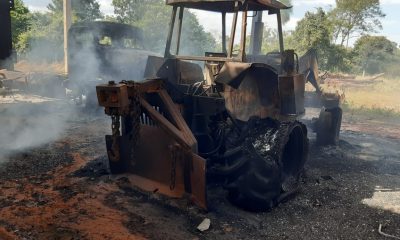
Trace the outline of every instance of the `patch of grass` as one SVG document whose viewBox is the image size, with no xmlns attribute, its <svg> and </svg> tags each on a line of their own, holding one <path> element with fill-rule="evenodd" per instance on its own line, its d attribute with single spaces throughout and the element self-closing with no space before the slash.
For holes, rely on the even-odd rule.
<svg viewBox="0 0 400 240">
<path fill-rule="evenodd" d="M 383 79 L 371 84 L 363 84 L 344 87 L 342 86 L 340 90 L 344 92 L 344 99 L 343 110 L 352 114 L 360 114 L 375 117 L 382 117 L 387 118 L 389 117 L 400 118 L 400 78 L 395 78 L 393 79 Z"/>
<path fill-rule="evenodd" d="M 389 80 L 385 79 L 383 81 L 361 87 L 350 87 L 345 90 L 346 97 L 346 101 L 357 107 L 377 108 L 388 109 L 392 109 L 396 111 L 400 112 L 400 80 Z"/>
<path fill-rule="evenodd" d="M 346 102 L 342 104 L 342 109 L 343 109 L 345 113 L 347 113 L 351 115 L 363 115 L 368 117 L 381 118 L 400 118 L 400 112 L 392 108 L 386 108 L 366 106 L 362 105 L 363 106 L 355 106 Z"/>
</svg>

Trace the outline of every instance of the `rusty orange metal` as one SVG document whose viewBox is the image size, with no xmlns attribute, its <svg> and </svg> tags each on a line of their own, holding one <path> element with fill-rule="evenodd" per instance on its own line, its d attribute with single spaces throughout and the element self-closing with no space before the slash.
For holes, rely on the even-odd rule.
<svg viewBox="0 0 400 240">
<path fill-rule="evenodd" d="M 183 118 L 178 105 L 174 103 L 168 93 L 162 87 L 162 83 L 158 78 L 141 83 L 129 82 L 118 84 L 98 85 L 97 90 L 99 105 L 104 107 L 107 114 L 118 117 L 130 117 L 129 99 L 138 98 L 138 106 L 141 110 L 139 135 L 134 136 L 139 141 L 133 146 L 129 146 L 129 137 L 117 136 L 115 141 L 112 139 L 116 136 L 107 136 L 109 158 L 114 159 L 116 164 L 124 164 L 125 171 L 131 173 L 132 183 L 145 191 L 157 192 L 172 197 L 180 198 L 189 193 L 194 203 L 203 208 L 207 209 L 206 184 L 206 160 L 197 155 L 197 141 L 190 129 Z M 151 103 L 154 99 L 163 104 L 159 106 Z M 112 101 L 116 94 L 118 101 Z M 113 155 L 109 156 L 111 151 Z"/>
</svg>

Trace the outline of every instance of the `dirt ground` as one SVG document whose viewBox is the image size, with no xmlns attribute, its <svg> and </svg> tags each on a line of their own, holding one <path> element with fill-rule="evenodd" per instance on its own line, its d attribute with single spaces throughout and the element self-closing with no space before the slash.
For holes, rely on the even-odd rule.
<svg viewBox="0 0 400 240">
<path fill-rule="evenodd" d="M 0 239 L 386 239 L 378 234 L 378 225 L 382 224 L 384 232 L 400 237 L 400 120 L 386 121 L 345 114 L 339 146 L 319 148 L 315 145 L 315 136 L 310 133 L 311 148 L 300 193 L 292 199 L 265 213 L 253 213 L 243 211 L 231 205 L 224 197 L 225 193 L 223 189 L 214 186 L 209 189 L 209 212 L 203 211 L 184 199 L 168 199 L 156 194 L 144 193 L 132 187 L 129 175 L 109 176 L 107 170 L 104 136 L 109 130 L 110 121 L 105 115 L 89 116 L 79 111 L 68 123 L 67 127 L 55 141 L 22 151 L 12 153 L 0 160 Z M 203 233 L 195 229 L 204 218 L 210 218 L 211 228 Z"/>
</svg>

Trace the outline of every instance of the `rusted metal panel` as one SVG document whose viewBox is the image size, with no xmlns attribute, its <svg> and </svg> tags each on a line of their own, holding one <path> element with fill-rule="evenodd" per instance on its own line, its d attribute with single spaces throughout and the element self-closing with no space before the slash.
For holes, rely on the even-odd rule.
<svg viewBox="0 0 400 240">
<path fill-rule="evenodd" d="M 144 92 L 149 93 L 161 91 L 163 83 L 162 79 L 149 79 L 144 81 L 143 81 L 138 84 L 137 87 L 136 87 L 139 92 Z M 129 88 L 128 87 L 128 91 L 130 95 L 131 97 L 134 93 L 133 91 L 129 91 L 131 89 Z"/>
<path fill-rule="evenodd" d="M 190 170 L 191 191 L 191 195 L 193 202 L 197 204 L 199 206 L 205 209 L 207 209 L 207 192 L 206 169 L 206 160 L 199 156 L 200 155 L 194 154 L 192 152 L 192 164 Z"/>
<path fill-rule="evenodd" d="M 176 197 L 182 197 L 185 192 L 189 193 L 195 203 L 201 207 L 206 208 L 207 204 L 206 199 L 206 161 L 195 153 L 193 148 L 197 148 L 197 143 L 190 130 L 175 106 L 169 106 L 170 113 L 173 117 L 176 126 L 151 107 L 146 101 L 141 101 L 142 105 L 146 110 L 152 120 L 156 122 L 155 126 L 151 126 L 143 124 L 141 128 L 139 145 L 135 150 L 137 155 L 133 161 L 131 172 L 142 178 L 143 182 L 134 182 L 138 187 L 149 190 L 150 184 L 154 187 L 150 190 L 154 192 L 158 191 L 169 196 Z M 168 98 L 165 94 L 161 93 L 162 99 Z"/>
<path fill-rule="evenodd" d="M 275 70 L 271 67 L 265 64 L 237 63 L 225 63 L 225 64 L 216 80 L 217 83 L 221 83 L 225 85 L 224 90 L 224 97 L 226 105 L 226 108 L 234 118 L 244 121 L 246 121 L 252 117 L 256 117 L 265 118 L 269 117 L 276 118 L 277 114 L 279 114 L 279 105 L 278 76 Z"/>
<path fill-rule="evenodd" d="M 153 108 L 147 101 L 142 98 L 140 102 L 142 106 L 147 113 L 152 119 L 152 120 L 156 122 L 158 126 L 168 133 L 171 137 L 185 148 L 190 149 L 190 147 L 186 141 L 181 131 L 169 121 L 162 115 L 154 109 Z"/>
<path fill-rule="evenodd" d="M 184 172 L 185 151 L 185 147 L 180 147 L 179 149 L 180 144 L 172 138 L 170 134 L 160 127 L 143 124 L 140 131 L 140 139 L 138 145 L 135 149 L 135 159 L 132 160 L 131 168 L 129 172 L 158 184 L 151 191 L 156 192 L 163 188 L 168 191 L 163 193 L 177 197 L 181 197 L 185 191 L 184 180 Z M 147 185 L 134 184 L 141 188 L 146 189 Z"/>
<path fill-rule="evenodd" d="M 228 62 L 230 63 L 225 63 L 219 73 L 215 80 L 215 82 L 225 84 L 230 86 L 234 88 L 238 88 L 240 84 L 243 79 L 245 73 L 252 65 L 252 63 L 232 62 Z"/>
<path fill-rule="evenodd" d="M 148 191 L 157 192 L 173 197 L 182 197 L 185 192 L 191 195 L 192 200 L 201 207 L 206 208 L 206 160 L 197 155 L 197 141 L 184 119 L 178 107 L 163 88 L 160 78 L 139 83 L 128 81 L 118 84 L 113 83 L 106 85 L 97 86 L 99 104 L 106 108 L 106 113 L 112 116 L 113 122 L 113 135 L 106 136 L 107 152 L 113 169 L 119 172 L 129 172 L 133 174 L 134 184 L 140 188 Z M 135 123 L 129 123 L 135 119 L 140 122 L 138 134 L 134 135 Z M 119 118 L 122 118 L 122 136 L 119 130 Z M 136 108 L 140 108 L 140 116 L 135 118 Z M 137 105 L 132 103 L 137 99 Z"/>
<path fill-rule="evenodd" d="M 180 198 L 184 196 L 185 192 L 189 194 L 194 203 L 205 209 L 207 208 L 206 185 L 206 161 L 198 155 L 184 149 L 176 142 L 162 129 L 156 126 L 142 125 L 140 136 L 139 148 L 135 149 L 137 157 L 133 160 L 129 172 L 133 174 L 132 178 L 134 179 L 133 184 L 142 189 L 151 192 L 160 193 L 171 197 Z"/>
<path fill-rule="evenodd" d="M 279 76 L 279 91 L 281 107 L 281 114 L 286 115 L 296 115 L 301 114 L 305 112 L 304 104 L 305 84 L 305 80 L 304 75 L 300 74 L 289 76 L 285 75 L 283 76 Z"/>
<path fill-rule="evenodd" d="M 122 115 L 126 114 L 129 110 L 129 106 L 128 93 L 127 86 L 124 84 L 104 84 L 96 86 L 96 90 L 98 102 L 99 105 L 106 108 L 106 110 L 111 108 L 115 108 L 118 109 L 118 114 Z"/>
</svg>

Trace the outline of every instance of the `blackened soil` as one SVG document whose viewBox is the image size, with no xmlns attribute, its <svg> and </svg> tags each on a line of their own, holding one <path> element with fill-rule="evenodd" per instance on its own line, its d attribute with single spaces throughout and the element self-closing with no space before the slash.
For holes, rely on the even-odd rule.
<svg viewBox="0 0 400 240">
<path fill-rule="evenodd" d="M 0 169 L 1 191 L 7 192 L 11 188 L 16 188 L 20 199 L 17 201 L 11 196 L 0 196 L 0 213 L 9 213 L 7 218 L 0 217 L 0 226 L 13 232 L 21 239 L 204 239 L 374 239 L 385 239 L 378 232 L 379 223 L 383 225 L 383 231 L 400 237 L 400 139 L 350 130 L 346 128 L 342 129 L 340 146 L 319 148 L 315 144 L 315 136 L 310 132 L 311 146 L 309 159 L 306 164 L 301 190 L 295 197 L 268 212 L 260 213 L 246 212 L 231 205 L 225 198 L 226 192 L 218 186 L 211 187 L 208 192 L 209 208 L 208 212 L 201 210 L 185 199 L 170 199 L 155 193 L 147 193 L 137 190 L 126 175 L 112 176 L 107 174 L 106 154 L 103 135 L 108 131 L 109 122 L 88 120 L 83 119 L 72 124 L 64 135 L 55 142 L 10 156 L 10 161 L 4 163 Z M 47 224 L 54 224 L 54 231 L 41 231 L 24 230 L 26 215 L 19 215 L 17 209 L 23 206 L 27 209 L 40 208 L 52 203 L 58 197 L 52 195 L 46 196 L 47 191 L 24 195 L 24 183 L 15 181 L 24 177 L 32 178 L 31 184 L 40 186 L 44 189 L 54 189 L 68 206 L 77 206 L 74 212 L 71 208 L 62 209 L 62 218 L 46 218 Z M 82 168 L 64 172 L 66 183 L 51 186 L 51 179 L 61 176 L 54 176 L 53 168 L 62 168 L 78 163 L 70 157 L 78 152 L 85 161 Z M 210 229 L 202 233 L 195 228 L 204 218 L 209 218 L 211 222 Z M 110 234 L 110 229 L 103 225 L 96 226 L 104 220 L 117 231 Z M 91 231 L 81 225 L 97 228 Z M 43 181 L 50 186 L 43 186 Z"/>
<path fill-rule="evenodd" d="M 61 145 L 49 143 L 45 145 L 40 148 L 30 149 L 19 152 L 15 154 L 11 154 L 6 161 L 0 163 L 0 180 L 6 180 L 22 178 L 27 177 L 41 177 L 46 178 L 46 173 L 60 166 L 67 165 L 72 163 L 72 158 L 69 152 L 69 144 L 67 143 Z"/>
</svg>

